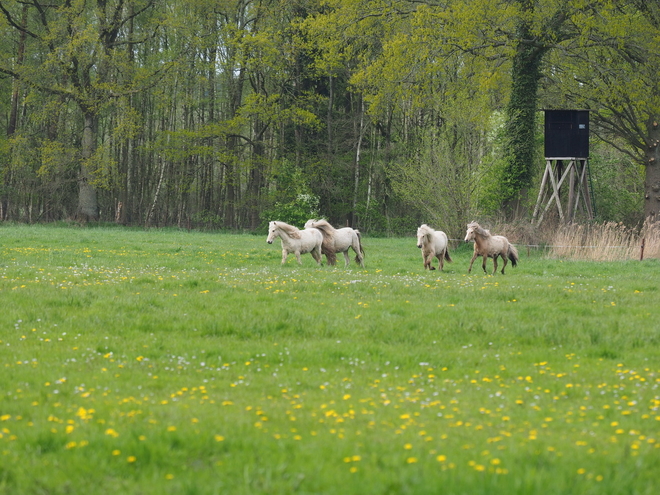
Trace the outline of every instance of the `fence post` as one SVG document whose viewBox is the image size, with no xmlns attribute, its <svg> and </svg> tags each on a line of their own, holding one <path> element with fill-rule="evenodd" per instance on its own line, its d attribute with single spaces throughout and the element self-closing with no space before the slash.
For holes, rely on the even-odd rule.
<svg viewBox="0 0 660 495">
<path fill-rule="evenodd" d="M 645 238 L 642 238 L 640 252 L 640 261 L 643 261 L 644 253 L 645 242 Z"/>
</svg>

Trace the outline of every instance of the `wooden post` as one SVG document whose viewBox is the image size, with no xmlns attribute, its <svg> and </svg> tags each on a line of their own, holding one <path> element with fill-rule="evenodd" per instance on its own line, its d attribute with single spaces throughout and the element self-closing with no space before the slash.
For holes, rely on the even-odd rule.
<svg viewBox="0 0 660 495">
<path fill-rule="evenodd" d="M 545 196 L 546 184 L 548 177 L 548 175 L 552 173 L 552 169 L 551 164 L 549 160 L 546 161 L 546 166 L 542 180 L 539 192 L 532 219 L 535 220 L 539 212 L 540 207 Z"/>
<path fill-rule="evenodd" d="M 576 164 L 576 160 L 574 159 L 569 162 L 569 193 L 567 209 L 568 217 L 568 221 L 573 222 L 575 215 L 575 207 L 579 199 L 579 194 L 576 198 L 575 184 L 576 172 L 575 168 Z"/>
<path fill-rule="evenodd" d="M 640 255 L 640 261 L 643 261 L 644 253 L 645 242 L 645 238 L 643 238 L 641 242 Z"/>
</svg>

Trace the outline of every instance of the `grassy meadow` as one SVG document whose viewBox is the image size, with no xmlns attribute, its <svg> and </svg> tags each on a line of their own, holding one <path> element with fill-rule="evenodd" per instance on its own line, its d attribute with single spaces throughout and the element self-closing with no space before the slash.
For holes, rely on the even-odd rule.
<svg viewBox="0 0 660 495">
<path fill-rule="evenodd" d="M 40 226 L 1 226 L 0 235 L 0 494 L 472 494 L 656 494 L 660 485 L 660 260 L 593 262 L 552 259 L 521 247 L 520 265 L 496 276 L 484 275 L 478 261 L 467 275 L 472 246 L 457 246 L 443 272 L 425 272 L 415 238 L 365 238 L 366 268 L 317 266 L 307 254 L 299 267 L 293 256 L 281 267 L 279 240 L 268 246 L 264 236 L 158 230 Z"/>
</svg>

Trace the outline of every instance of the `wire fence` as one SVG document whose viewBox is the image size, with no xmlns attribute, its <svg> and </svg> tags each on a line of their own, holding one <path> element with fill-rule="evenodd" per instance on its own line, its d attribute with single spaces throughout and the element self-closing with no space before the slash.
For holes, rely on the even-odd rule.
<svg viewBox="0 0 660 495">
<path fill-rule="evenodd" d="M 527 254 L 529 257 L 531 249 L 552 251 L 555 250 L 567 250 L 571 251 L 570 253 L 564 252 L 565 257 L 571 258 L 580 257 L 576 255 L 576 251 L 583 250 L 625 250 L 624 256 L 620 256 L 621 259 L 631 259 L 639 257 L 640 261 L 644 259 L 644 253 L 646 245 L 645 239 L 641 239 L 640 242 L 623 245 L 602 245 L 596 244 L 586 245 L 564 244 L 525 244 L 512 242 L 518 249 L 523 248 L 527 248 Z M 462 239 L 456 239 L 450 238 L 449 241 L 454 241 L 457 245 L 464 244 L 469 244 L 473 242 Z M 607 258 L 614 259 L 610 256 L 600 256 L 599 259 L 604 260 Z M 556 253 L 560 258 L 562 253 Z M 655 256 L 646 256 L 650 258 Z M 591 256 L 586 257 L 591 259 Z"/>
</svg>

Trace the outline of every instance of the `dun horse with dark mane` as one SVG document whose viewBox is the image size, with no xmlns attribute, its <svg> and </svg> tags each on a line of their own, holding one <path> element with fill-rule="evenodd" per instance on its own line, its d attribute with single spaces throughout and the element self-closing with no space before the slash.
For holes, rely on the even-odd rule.
<svg viewBox="0 0 660 495">
<path fill-rule="evenodd" d="M 494 263 L 493 276 L 497 271 L 497 259 L 499 255 L 503 261 L 503 266 L 501 271 L 502 275 L 509 259 L 513 267 L 517 266 L 519 258 L 517 250 L 504 236 L 494 236 L 487 230 L 483 228 L 476 222 L 471 222 L 467 227 L 465 241 L 475 241 L 474 252 L 468 271 L 470 272 L 474 261 L 479 256 L 483 257 L 482 267 L 486 274 L 486 263 L 488 258 L 492 258 Z"/>
<path fill-rule="evenodd" d="M 310 219 L 305 223 L 305 228 L 314 228 L 320 230 L 323 236 L 322 253 L 325 254 L 328 265 L 336 265 L 336 253 L 343 252 L 345 261 L 345 267 L 348 267 L 350 260 L 348 253 L 349 248 L 352 248 L 356 255 L 355 262 L 364 268 L 364 251 L 361 242 L 361 235 L 358 230 L 348 227 L 337 229 L 333 227 L 330 223 L 323 219 L 318 220 L 314 219 Z"/>
</svg>

